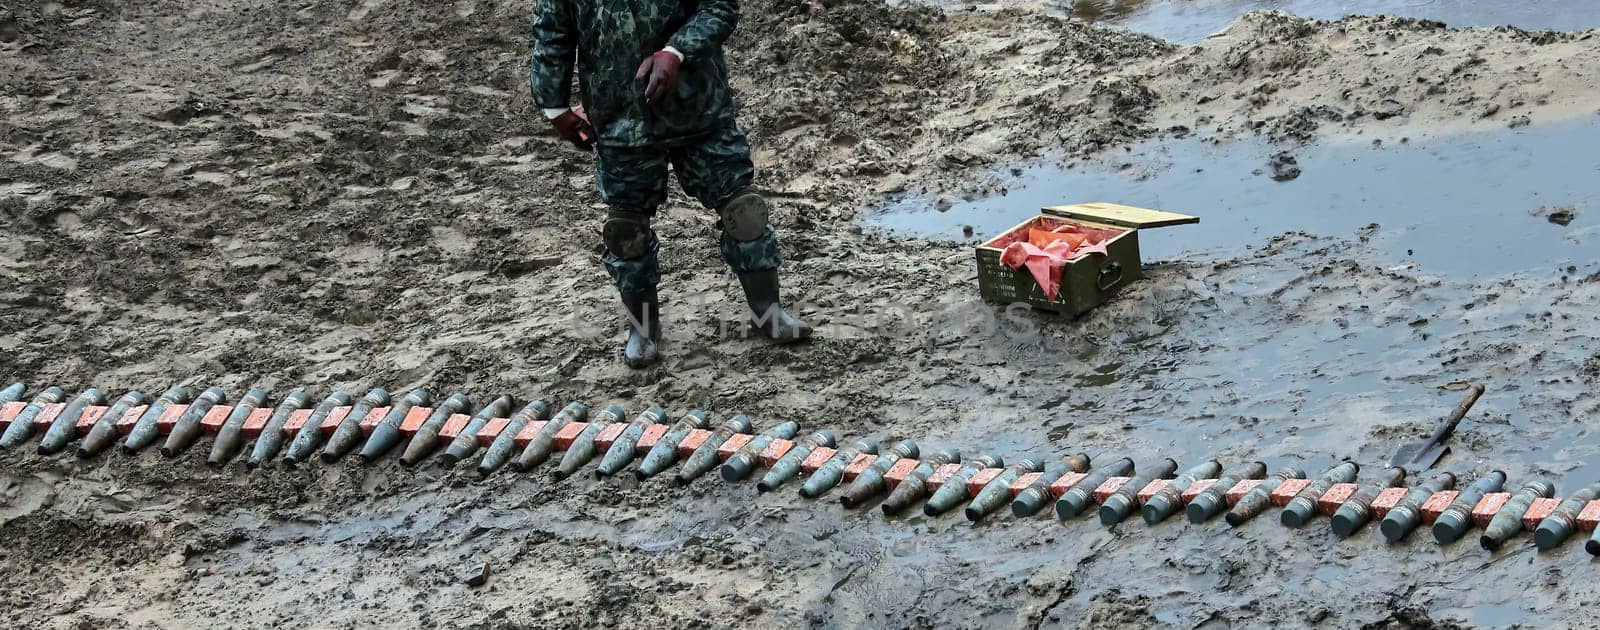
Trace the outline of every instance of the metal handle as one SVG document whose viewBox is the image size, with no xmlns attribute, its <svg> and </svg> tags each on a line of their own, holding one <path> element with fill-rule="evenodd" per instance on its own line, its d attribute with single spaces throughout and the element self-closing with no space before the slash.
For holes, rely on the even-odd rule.
<svg viewBox="0 0 1600 630">
<path fill-rule="evenodd" d="M 1123 269 L 1120 262 L 1112 262 L 1100 270 L 1097 277 L 1096 284 L 1098 290 L 1104 292 L 1121 281 L 1123 277 Z"/>
</svg>

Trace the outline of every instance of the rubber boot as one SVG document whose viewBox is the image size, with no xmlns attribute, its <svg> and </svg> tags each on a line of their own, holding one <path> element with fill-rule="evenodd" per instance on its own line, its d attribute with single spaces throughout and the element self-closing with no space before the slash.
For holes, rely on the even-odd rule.
<svg viewBox="0 0 1600 630">
<path fill-rule="evenodd" d="M 624 351 L 625 362 L 630 368 L 641 369 L 656 364 L 659 359 L 657 347 L 661 333 L 661 317 L 657 293 L 653 291 L 634 293 L 621 293 L 622 302 L 629 316 L 626 322 L 628 329 L 628 336 Z"/>
<path fill-rule="evenodd" d="M 738 277 L 745 293 L 747 301 L 752 312 L 751 327 L 760 333 L 780 343 L 792 343 L 808 339 L 813 333 L 812 326 L 789 315 L 781 306 L 778 274 L 776 270 L 739 273 Z"/>
</svg>

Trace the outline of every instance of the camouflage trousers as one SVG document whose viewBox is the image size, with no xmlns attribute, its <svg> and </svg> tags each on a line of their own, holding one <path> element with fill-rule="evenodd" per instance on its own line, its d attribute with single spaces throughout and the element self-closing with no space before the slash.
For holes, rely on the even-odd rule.
<svg viewBox="0 0 1600 630">
<path fill-rule="evenodd" d="M 711 134 L 688 141 L 645 147 L 597 147 L 596 181 L 602 200 L 615 211 L 634 213 L 650 218 L 667 199 L 669 168 L 685 192 L 709 209 L 716 209 L 752 185 L 754 174 L 748 140 L 736 124 L 729 123 Z M 720 251 L 725 262 L 737 273 L 774 270 L 781 264 L 781 256 L 775 232 L 770 224 L 761 236 L 752 241 L 739 241 L 723 233 L 720 238 Z M 659 282 L 658 244 L 653 237 L 648 253 L 624 260 L 607 250 L 601 258 L 604 266 L 621 292 L 631 293 L 655 290 Z"/>
</svg>

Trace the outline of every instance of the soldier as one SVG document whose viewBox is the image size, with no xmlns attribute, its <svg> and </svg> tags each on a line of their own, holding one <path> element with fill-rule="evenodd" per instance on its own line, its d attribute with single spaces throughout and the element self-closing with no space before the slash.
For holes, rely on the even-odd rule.
<svg viewBox="0 0 1600 630">
<path fill-rule="evenodd" d="M 629 318 L 624 360 L 635 369 L 656 363 L 660 336 L 658 243 L 649 221 L 667 197 L 669 165 L 685 192 L 719 214 L 721 256 L 739 277 L 751 312 L 751 328 L 783 343 L 809 338 L 813 328 L 782 310 L 777 271 L 781 258 L 766 199 L 751 190 L 754 173 L 748 141 L 736 123 L 722 47 L 739 20 L 738 0 L 637 0 L 628 4 L 612 0 L 538 0 L 532 38 L 531 84 L 533 100 L 551 122 L 559 136 L 583 150 L 596 150 L 596 184 L 609 209 L 602 236 L 606 249 L 601 261 L 618 288 Z M 570 108 L 569 89 L 575 65 L 580 82 L 581 113 Z"/>
</svg>

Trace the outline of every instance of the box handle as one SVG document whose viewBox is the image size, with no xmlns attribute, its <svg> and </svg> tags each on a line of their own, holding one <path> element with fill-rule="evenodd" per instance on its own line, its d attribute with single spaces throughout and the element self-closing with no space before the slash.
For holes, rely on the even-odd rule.
<svg viewBox="0 0 1600 630">
<path fill-rule="evenodd" d="M 1102 293 L 1106 292 L 1112 287 L 1120 283 L 1124 275 L 1122 266 L 1119 262 L 1113 261 L 1099 271 L 1096 282 L 1097 289 Z"/>
</svg>

